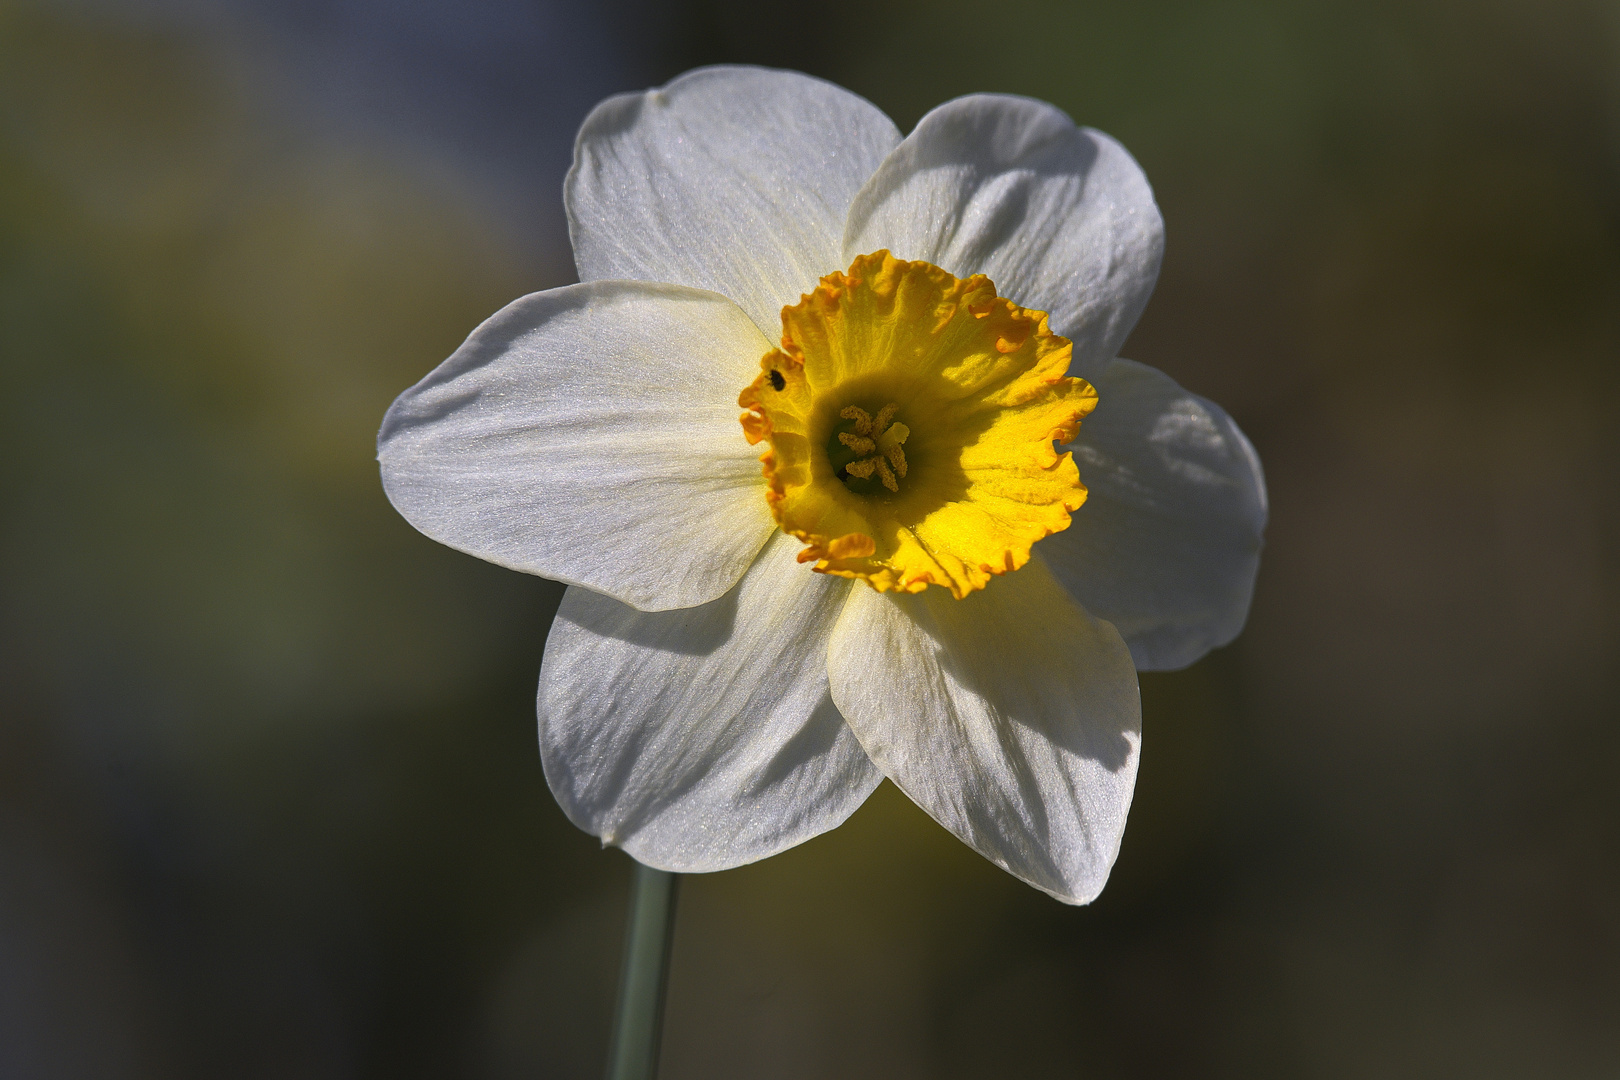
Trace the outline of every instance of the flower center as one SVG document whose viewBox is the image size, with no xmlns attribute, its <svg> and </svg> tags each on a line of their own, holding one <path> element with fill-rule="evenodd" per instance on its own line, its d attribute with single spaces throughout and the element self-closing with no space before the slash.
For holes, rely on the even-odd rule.
<svg viewBox="0 0 1620 1080">
<path fill-rule="evenodd" d="M 1072 343 L 1049 331 L 1046 316 L 1001 298 L 982 274 L 960 280 L 932 264 L 899 260 L 882 251 L 856 258 L 847 272 L 828 274 L 799 304 L 783 308 L 783 345 L 762 358 L 762 373 L 738 398 L 749 442 L 770 442 L 762 460 L 771 510 L 781 528 L 807 543 L 799 558 L 821 572 L 862 579 L 878 590 L 922 591 L 929 583 L 946 586 L 959 598 L 1027 562 L 1034 542 L 1067 526 L 1086 495 L 1070 453 L 1058 455 L 1053 441 L 1069 442 L 1097 399 L 1092 386 L 1066 375 Z"/>
<path fill-rule="evenodd" d="M 852 422 L 852 429 L 836 431 L 838 443 L 848 454 L 829 446 L 829 460 L 836 466 L 835 475 L 853 490 L 859 490 L 854 482 L 871 479 L 876 474 L 883 487 L 892 492 L 899 492 L 898 479 L 907 476 L 907 464 L 902 445 L 911 432 L 906 425 L 891 421 L 899 405 L 891 403 L 883 407 L 875 418 L 857 406 L 849 405 L 840 411 L 841 418 Z"/>
</svg>

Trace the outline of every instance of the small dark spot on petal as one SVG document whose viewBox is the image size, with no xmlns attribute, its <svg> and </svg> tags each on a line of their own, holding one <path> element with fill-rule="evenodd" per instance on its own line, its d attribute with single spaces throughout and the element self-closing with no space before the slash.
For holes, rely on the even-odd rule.
<svg viewBox="0 0 1620 1080">
<path fill-rule="evenodd" d="M 779 370 L 772 369 L 769 374 L 770 381 L 773 388 L 778 391 L 782 391 L 785 387 L 785 379 Z"/>
</svg>

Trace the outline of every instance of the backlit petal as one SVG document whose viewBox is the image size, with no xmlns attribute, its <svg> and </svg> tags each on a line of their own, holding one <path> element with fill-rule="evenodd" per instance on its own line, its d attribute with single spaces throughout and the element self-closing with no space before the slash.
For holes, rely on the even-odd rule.
<svg viewBox="0 0 1620 1080">
<path fill-rule="evenodd" d="M 1057 577 L 1086 608 L 1120 629 L 1140 670 L 1167 670 L 1188 666 L 1211 649 L 1230 642 L 1242 629 L 1250 604 L 1267 516 L 1267 496 L 1259 459 L 1237 425 L 1219 406 L 1184 390 L 1162 372 L 1130 361 L 1116 360 L 1099 381 L 1099 403 L 1070 447 L 1090 495 L 1067 529 L 1036 546 Z"/>
<path fill-rule="evenodd" d="M 713 67 L 686 73 L 663 88 L 610 98 L 590 113 L 581 130 L 564 192 L 576 262 L 582 280 L 614 278 L 673 282 L 717 291 L 736 300 L 773 342 L 780 333 L 780 309 L 813 288 L 821 275 L 846 265 L 840 244 L 850 200 L 900 138 L 890 118 L 864 99 L 829 83 L 797 73 L 749 67 Z"/>
<path fill-rule="evenodd" d="M 646 614 L 580 589 L 567 591 L 546 646 L 538 700 L 542 757 L 552 791 L 573 822 L 652 867 L 684 872 L 715 871 L 770 856 L 841 824 L 882 780 L 828 696 L 825 642 L 852 584 L 812 572 L 794 561 L 795 541 L 779 533 L 735 589 L 707 606 Z"/>
<path fill-rule="evenodd" d="M 590 588 L 650 611 L 713 601 L 735 585 L 773 529 L 756 454 L 737 425 L 736 387 L 752 377 L 768 344 L 744 313 L 723 296 L 682 287 L 628 282 L 595 282 L 534 294 L 516 301 L 482 324 L 453 355 L 392 405 L 378 438 L 383 481 L 391 502 L 416 528 L 436 540 L 504 566 Z"/>
<path fill-rule="evenodd" d="M 887 247 L 898 258 L 928 260 L 960 277 L 982 272 L 993 281 L 999 294 L 1050 316 L 1051 329 L 1074 342 L 1073 374 L 1091 380 L 1116 354 L 1145 306 L 1156 280 L 1163 248 L 1162 221 L 1144 174 L 1127 152 L 1106 134 L 1076 127 L 1062 111 L 1039 101 L 1000 95 L 975 95 L 950 101 L 929 113 L 879 168 L 852 203 L 844 240 L 845 258 Z"/>
<path fill-rule="evenodd" d="M 926 812 L 992 862 L 1067 903 L 1087 903 L 1101 891 L 1118 851 L 1135 780 L 1140 740 L 1140 701 L 1129 653 L 1112 626 L 1085 613 L 1036 560 L 958 601 L 942 588 L 915 594 L 880 594 L 864 586 L 853 589 L 829 643 L 828 665 L 833 697 L 874 763 Z"/>
</svg>

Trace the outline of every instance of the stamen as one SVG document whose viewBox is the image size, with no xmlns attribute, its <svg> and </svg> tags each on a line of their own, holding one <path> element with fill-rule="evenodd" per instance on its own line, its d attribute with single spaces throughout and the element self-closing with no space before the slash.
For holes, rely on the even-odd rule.
<svg viewBox="0 0 1620 1080">
<path fill-rule="evenodd" d="M 875 434 L 881 436 L 889 424 L 898 408 L 897 403 L 890 403 L 882 408 L 873 422 L 873 429 Z"/>
<path fill-rule="evenodd" d="M 877 449 L 877 444 L 871 439 L 863 436 L 846 433 L 839 433 L 839 439 L 842 444 L 848 447 L 857 454 L 864 456 L 871 454 Z"/>
<path fill-rule="evenodd" d="M 856 406 L 845 406 L 839 416 L 854 422 L 856 433 L 840 432 L 837 437 L 839 442 L 857 455 L 858 459 L 842 467 L 841 479 L 870 479 L 875 473 L 886 489 L 898 493 L 898 479 L 907 475 L 907 462 L 901 446 L 910 435 L 910 429 L 904 423 L 892 422 L 899 404 L 891 402 L 883 407 L 875 417 Z"/>
</svg>

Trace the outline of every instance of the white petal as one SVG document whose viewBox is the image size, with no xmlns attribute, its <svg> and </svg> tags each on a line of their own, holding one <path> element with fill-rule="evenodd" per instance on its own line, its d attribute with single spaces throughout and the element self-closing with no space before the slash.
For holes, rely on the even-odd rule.
<svg viewBox="0 0 1620 1080">
<path fill-rule="evenodd" d="M 1088 610 L 1113 623 L 1124 637 L 1140 670 L 1166 670 L 1184 667 L 1239 634 L 1248 613 L 1267 516 L 1267 497 L 1260 462 L 1248 440 L 1221 407 L 1184 390 L 1160 371 L 1129 361 L 1115 360 L 1098 382 L 1099 402 L 1070 447 L 1089 495 L 1067 529 L 1040 542 L 1037 548 L 1057 577 Z"/>
<path fill-rule="evenodd" d="M 392 405 L 378 438 L 383 481 L 391 502 L 415 527 L 436 540 L 498 564 L 594 589 L 640 608 L 655 610 L 703 604 L 725 593 L 740 577 L 774 528 L 765 500 L 758 451 L 746 443 L 735 397 L 755 376 L 768 344 L 748 318 L 725 297 L 677 286 L 600 281 L 534 294 L 516 301 L 482 324 L 453 355 Z"/>
<path fill-rule="evenodd" d="M 1067 903 L 1087 903 L 1101 891 L 1119 849 L 1134 786 L 1140 741 L 1140 701 L 1129 654 L 1114 628 L 1082 611 L 1036 559 L 959 602 L 939 587 L 914 595 L 881 594 L 857 585 L 832 634 L 827 658 L 833 697 L 874 763 L 935 820 L 999 866 Z"/>
<path fill-rule="evenodd" d="M 734 299 L 773 341 L 781 334 L 780 309 L 814 288 L 820 276 L 846 267 L 840 244 L 850 200 L 900 138 L 894 123 L 871 103 L 832 84 L 797 73 L 748 67 L 713 67 L 686 73 L 661 89 L 612 97 L 593 110 L 580 131 L 564 194 L 580 279 L 618 278 L 674 282 L 717 291 Z"/>
<path fill-rule="evenodd" d="M 1049 314 L 1052 330 L 1074 340 L 1073 374 L 1090 379 L 1114 357 L 1145 306 L 1157 278 L 1163 247 L 1163 224 L 1145 176 L 1130 155 L 1113 139 L 1092 129 L 1080 129 L 1060 110 L 1039 101 L 1000 95 L 975 95 L 951 101 L 930 112 L 873 175 L 852 204 L 844 240 L 845 258 L 886 247 L 897 257 L 932 262 L 958 276 L 986 273 L 1002 296 Z"/>
<path fill-rule="evenodd" d="M 800 543 L 779 532 L 736 588 L 708 606 L 645 614 L 578 588 L 567 591 L 546 644 L 538 701 L 542 755 L 550 787 L 572 821 L 650 866 L 682 872 L 702 872 L 738 866 L 779 852 L 841 824 L 882 781 L 828 696 L 825 642 L 851 585 L 846 580 L 814 573 L 794 560 Z"/>
</svg>

